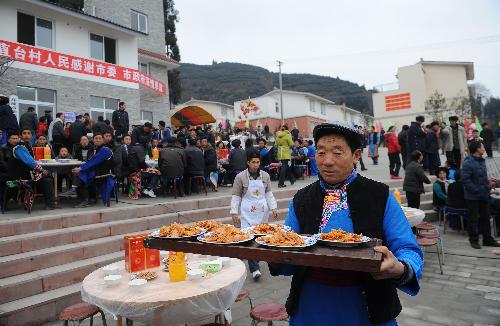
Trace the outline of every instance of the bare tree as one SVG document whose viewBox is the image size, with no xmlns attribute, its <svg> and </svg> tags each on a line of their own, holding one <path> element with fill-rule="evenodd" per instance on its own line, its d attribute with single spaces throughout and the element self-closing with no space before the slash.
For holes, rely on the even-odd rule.
<svg viewBox="0 0 500 326">
<path fill-rule="evenodd" d="M 425 111 L 431 116 L 434 121 L 442 122 L 444 118 L 444 114 L 447 109 L 447 104 L 444 95 L 440 93 L 436 90 L 431 96 L 429 96 L 425 102 Z"/>
<path fill-rule="evenodd" d="M 453 98 L 450 107 L 461 120 L 465 118 L 470 118 L 471 116 L 471 102 L 470 97 L 466 95 L 462 90 L 457 96 Z"/>
</svg>

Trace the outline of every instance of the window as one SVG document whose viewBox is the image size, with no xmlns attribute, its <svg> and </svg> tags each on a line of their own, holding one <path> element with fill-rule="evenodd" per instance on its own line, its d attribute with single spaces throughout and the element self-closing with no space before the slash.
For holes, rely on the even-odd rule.
<svg viewBox="0 0 500 326">
<path fill-rule="evenodd" d="M 98 116 L 103 116 L 105 120 L 107 119 L 111 121 L 113 111 L 117 109 L 119 104 L 119 99 L 108 98 L 104 97 L 90 96 L 90 115 L 93 120 L 97 120 Z"/>
<path fill-rule="evenodd" d="M 18 42 L 30 45 L 53 49 L 53 33 L 52 22 L 48 20 L 32 16 L 24 13 L 18 12 L 17 14 Z"/>
<path fill-rule="evenodd" d="M 321 108 L 321 113 L 322 115 L 326 115 L 326 105 L 323 103 L 322 102 L 320 106 Z"/>
<path fill-rule="evenodd" d="M 310 111 L 312 112 L 316 112 L 315 101 L 311 99 L 310 102 Z"/>
<path fill-rule="evenodd" d="M 35 112 L 37 113 L 38 117 L 45 115 L 45 111 L 51 111 L 55 117 L 55 113 L 56 93 L 54 90 L 21 86 L 17 86 L 17 95 L 19 99 L 19 116 L 28 111 L 29 106 L 35 108 Z"/>
<path fill-rule="evenodd" d="M 278 110 L 280 110 L 279 103 L 277 102 L 275 102 L 275 110 L 277 113 L 281 111 Z"/>
<path fill-rule="evenodd" d="M 131 11 L 131 28 L 138 31 L 145 33 L 148 33 L 148 27 L 147 16 L 141 13 L 135 11 Z"/>
<path fill-rule="evenodd" d="M 90 33 L 90 56 L 95 59 L 115 64 L 116 62 L 116 41 L 113 39 Z"/>
<path fill-rule="evenodd" d="M 147 63 L 143 63 L 139 62 L 138 65 L 140 71 L 144 73 L 149 75 L 149 65 Z"/>
<path fill-rule="evenodd" d="M 153 113 L 150 111 L 142 111 L 141 109 L 141 120 L 148 121 L 152 123 L 153 123 Z"/>
<path fill-rule="evenodd" d="M 226 117 L 227 117 L 228 113 L 228 109 L 225 107 L 221 107 L 221 116 Z"/>
</svg>

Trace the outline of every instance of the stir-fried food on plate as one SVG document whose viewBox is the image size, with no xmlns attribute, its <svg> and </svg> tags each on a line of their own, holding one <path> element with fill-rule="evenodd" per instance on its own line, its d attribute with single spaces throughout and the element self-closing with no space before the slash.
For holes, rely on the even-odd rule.
<svg viewBox="0 0 500 326">
<path fill-rule="evenodd" d="M 205 234 L 204 240 L 208 242 L 224 243 L 237 242 L 247 240 L 250 238 L 249 234 L 238 229 L 231 225 L 221 224 L 221 225 L 212 230 L 210 234 Z"/>
<path fill-rule="evenodd" d="M 283 229 L 283 226 L 281 225 L 274 225 L 266 223 L 261 223 L 263 224 L 259 224 L 253 227 L 253 233 L 258 234 L 273 234 Z"/>
<path fill-rule="evenodd" d="M 277 246 L 289 247 L 300 246 L 304 246 L 305 242 L 303 238 L 298 234 L 292 231 L 286 232 L 280 230 L 269 237 L 264 237 L 260 240 L 270 245 Z"/>
<path fill-rule="evenodd" d="M 162 226 L 159 231 L 159 236 L 162 237 L 167 237 L 171 238 L 184 237 L 194 236 L 201 233 L 203 230 L 200 228 L 196 226 L 190 225 L 183 225 L 178 223 L 174 223 L 169 226 Z"/>
<path fill-rule="evenodd" d="M 140 273 L 134 278 L 139 279 L 144 279 L 149 280 L 153 279 L 157 277 L 157 273 L 153 271 L 145 271 Z"/>
<path fill-rule="evenodd" d="M 361 234 L 357 234 L 338 229 L 332 229 L 330 232 L 321 234 L 321 239 L 324 240 L 340 242 L 362 242 L 363 235 Z"/>
<path fill-rule="evenodd" d="M 211 231 L 215 228 L 223 224 L 219 221 L 211 220 L 204 220 L 196 223 L 195 226 L 203 228 L 209 231 Z"/>
</svg>

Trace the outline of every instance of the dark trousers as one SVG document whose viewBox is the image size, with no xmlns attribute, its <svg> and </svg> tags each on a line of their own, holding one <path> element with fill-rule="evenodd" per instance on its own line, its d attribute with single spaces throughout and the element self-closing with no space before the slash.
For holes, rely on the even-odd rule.
<svg viewBox="0 0 500 326">
<path fill-rule="evenodd" d="M 295 178 L 292 172 L 292 171 L 291 167 L 287 164 L 289 164 L 290 160 L 282 160 L 280 161 L 281 165 L 279 179 L 278 186 L 283 186 L 285 182 L 285 180 L 288 176 L 290 182 L 293 184 L 295 182 Z"/>
<path fill-rule="evenodd" d="M 253 272 L 258 270 L 260 269 L 259 266 L 259 261 L 249 260 L 248 259 L 248 264 L 250 272 L 253 273 Z"/>
<path fill-rule="evenodd" d="M 466 200 L 469 220 L 468 225 L 469 241 L 472 243 L 478 243 L 479 238 L 479 234 L 483 234 L 483 242 L 490 242 L 494 241 L 491 235 L 489 204 L 488 200 Z"/>
<path fill-rule="evenodd" d="M 91 198 L 95 201 L 97 201 L 97 192 L 95 180 L 87 187 L 83 181 L 76 175 L 74 175 L 72 184 L 73 183 L 77 188 L 77 194 L 79 199 L 83 201 L 89 201 L 89 198 Z"/>
<path fill-rule="evenodd" d="M 439 153 L 438 152 L 436 153 L 426 153 L 427 169 L 428 169 L 430 174 L 435 174 L 435 173 L 441 162 L 440 161 Z"/>
<path fill-rule="evenodd" d="M 54 205 L 54 181 L 52 177 L 43 177 L 43 178 L 35 182 L 37 190 L 43 194 L 45 201 L 46 206 L 50 206 Z"/>
<path fill-rule="evenodd" d="M 378 156 L 376 157 L 372 157 L 372 160 L 374 165 L 378 165 Z"/>
<path fill-rule="evenodd" d="M 401 167 L 401 162 L 399 153 L 390 153 L 392 154 L 388 154 L 389 158 L 389 164 L 390 174 L 394 176 L 399 176 L 399 172 Z"/>
<path fill-rule="evenodd" d="M 485 149 L 487 156 L 488 157 L 493 157 L 492 150 L 492 143 L 484 143 Z"/>
<path fill-rule="evenodd" d="M 365 170 L 365 168 L 366 170 L 365 165 L 363 161 L 363 149 L 362 151 L 359 162 L 361 167 L 361 170 Z"/>
<path fill-rule="evenodd" d="M 421 194 L 420 193 L 406 192 L 408 207 L 416 208 L 419 209 L 420 205 L 420 198 Z"/>
<path fill-rule="evenodd" d="M 455 163 L 457 168 L 460 168 L 461 162 L 461 155 L 460 150 L 456 149 L 451 150 L 453 151 L 447 151 L 446 153 L 446 157 L 448 162 L 453 162 Z"/>
<path fill-rule="evenodd" d="M 408 159 L 406 150 L 402 150 L 401 152 L 402 162 L 403 169 L 406 169 Z"/>
</svg>

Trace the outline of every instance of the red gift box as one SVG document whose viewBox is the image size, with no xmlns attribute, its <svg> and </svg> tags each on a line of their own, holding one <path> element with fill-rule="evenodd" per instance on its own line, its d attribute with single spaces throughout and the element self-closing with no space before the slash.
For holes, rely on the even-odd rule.
<svg viewBox="0 0 500 326">
<path fill-rule="evenodd" d="M 160 266 L 160 255 L 159 250 L 155 249 L 151 249 L 145 248 L 143 243 L 144 239 L 148 235 L 137 235 L 133 236 L 124 236 L 125 260 L 125 265 L 127 272 L 131 273 L 141 271 L 152 268 Z"/>
</svg>

